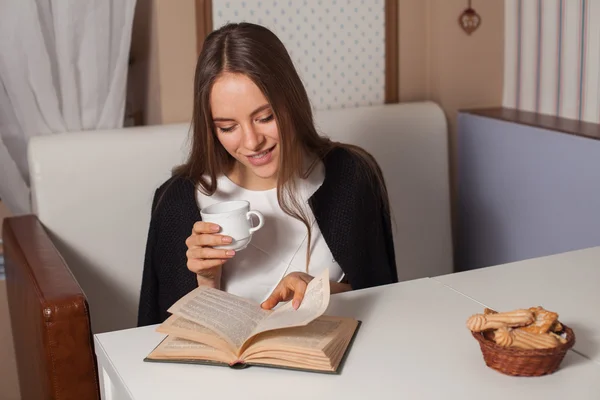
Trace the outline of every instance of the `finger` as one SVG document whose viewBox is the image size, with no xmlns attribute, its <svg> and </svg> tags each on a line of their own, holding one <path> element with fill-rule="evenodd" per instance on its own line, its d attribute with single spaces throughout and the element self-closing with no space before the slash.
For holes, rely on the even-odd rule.
<svg viewBox="0 0 600 400">
<path fill-rule="evenodd" d="M 266 310 L 270 310 L 276 306 L 281 300 L 280 296 L 277 294 L 273 293 L 266 301 L 261 304 L 261 308 L 265 309 Z"/>
<path fill-rule="evenodd" d="M 193 234 L 186 239 L 186 244 L 188 248 L 196 246 L 209 246 L 213 247 L 225 244 L 229 244 L 232 242 L 232 238 L 228 236 L 211 234 Z"/>
<path fill-rule="evenodd" d="M 276 306 L 280 301 L 284 301 L 287 290 L 280 284 L 275 289 L 272 293 L 261 305 L 262 309 L 270 310 Z"/>
<path fill-rule="evenodd" d="M 216 224 L 211 223 L 202 221 L 197 221 L 199 222 L 194 223 L 192 231 L 192 233 L 198 234 L 209 233 L 215 233 L 220 231 L 220 226 Z"/>
<path fill-rule="evenodd" d="M 227 259 L 232 258 L 235 254 L 235 250 L 214 249 L 207 247 L 194 247 L 189 249 L 186 253 L 187 259 Z"/>
<path fill-rule="evenodd" d="M 190 271 L 196 274 L 211 277 L 215 273 L 210 271 L 222 265 L 228 260 L 224 259 L 213 259 L 209 260 L 189 259 L 187 263 L 187 266 Z"/>
<path fill-rule="evenodd" d="M 302 301 L 306 292 L 307 284 L 304 280 L 299 279 L 294 285 L 294 294 L 292 302 L 292 307 L 296 310 L 299 308 Z"/>
</svg>

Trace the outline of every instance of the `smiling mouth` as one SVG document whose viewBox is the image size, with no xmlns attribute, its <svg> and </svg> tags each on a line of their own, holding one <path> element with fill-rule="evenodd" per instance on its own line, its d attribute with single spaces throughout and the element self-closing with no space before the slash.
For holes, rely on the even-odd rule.
<svg viewBox="0 0 600 400">
<path fill-rule="evenodd" d="M 246 157 L 254 159 L 259 159 L 263 158 L 269 154 L 271 152 L 272 152 L 275 147 L 275 145 L 270 148 L 260 153 L 259 153 L 252 155 Z"/>
</svg>

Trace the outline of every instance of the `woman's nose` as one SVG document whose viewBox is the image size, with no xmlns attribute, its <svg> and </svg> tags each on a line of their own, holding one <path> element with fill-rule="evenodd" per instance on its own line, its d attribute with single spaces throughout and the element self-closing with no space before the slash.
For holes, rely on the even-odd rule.
<svg viewBox="0 0 600 400">
<path fill-rule="evenodd" d="M 264 141 L 264 136 L 257 132 L 253 126 L 250 126 L 244 129 L 244 147 L 250 150 L 254 150 L 259 149 Z"/>
</svg>

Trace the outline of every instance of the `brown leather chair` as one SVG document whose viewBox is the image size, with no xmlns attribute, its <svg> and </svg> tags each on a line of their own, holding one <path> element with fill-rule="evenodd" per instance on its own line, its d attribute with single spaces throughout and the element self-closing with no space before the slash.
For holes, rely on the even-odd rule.
<svg viewBox="0 0 600 400">
<path fill-rule="evenodd" d="M 35 215 L 8 218 L 4 221 L 3 228 L 4 249 L 7 291 L 18 370 L 21 395 L 24 400 L 54 399 L 59 400 L 75 399 L 83 400 L 100 398 L 99 386 L 88 304 L 84 293 L 44 228 Z"/>
</svg>

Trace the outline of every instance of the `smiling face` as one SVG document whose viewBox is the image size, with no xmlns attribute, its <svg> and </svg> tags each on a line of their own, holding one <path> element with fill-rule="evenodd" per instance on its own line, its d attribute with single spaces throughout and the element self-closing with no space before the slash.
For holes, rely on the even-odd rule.
<svg viewBox="0 0 600 400">
<path fill-rule="evenodd" d="M 212 112 L 212 117 L 218 139 L 227 152 L 237 161 L 228 175 L 230 179 L 239 185 L 252 190 L 262 190 L 276 187 L 280 152 L 278 126 L 271 106 L 257 85 L 244 74 L 224 73 L 216 79 L 210 94 L 210 104 Z"/>
</svg>

